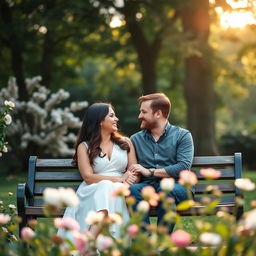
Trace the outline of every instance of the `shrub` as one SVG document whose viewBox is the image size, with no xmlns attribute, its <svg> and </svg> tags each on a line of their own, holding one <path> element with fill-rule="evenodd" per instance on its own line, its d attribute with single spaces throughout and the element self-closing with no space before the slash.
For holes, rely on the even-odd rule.
<svg viewBox="0 0 256 256">
<path fill-rule="evenodd" d="M 220 140 L 220 147 L 222 152 L 226 154 L 229 154 L 233 152 L 242 152 L 244 164 L 250 169 L 256 169 L 256 162 L 255 158 L 256 152 L 256 146 L 255 148 L 256 142 L 256 137 L 255 133 L 239 132 L 235 133 L 231 133 L 223 135 Z"/>
<path fill-rule="evenodd" d="M 28 101 L 19 101 L 18 88 L 14 77 L 9 80 L 7 88 L 3 88 L 0 92 L 0 97 L 4 100 L 10 100 L 15 103 L 15 108 L 13 112 L 13 122 L 7 130 L 6 132 L 12 154 L 14 156 L 18 159 L 18 163 L 22 163 L 23 172 L 27 164 L 27 160 L 30 155 L 37 155 L 41 157 L 60 157 L 69 156 L 74 153 L 73 145 L 77 136 L 72 132 L 81 126 L 81 122 L 79 118 L 74 116 L 74 112 L 78 111 L 88 106 L 87 101 L 79 102 L 72 102 L 69 107 L 62 107 L 63 101 L 69 98 L 69 93 L 62 89 L 58 90 L 55 94 L 48 89 L 40 84 L 41 77 L 35 77 L 31 79 L 26 79 L 26 86 L 30 97 Z"/>
</svg>

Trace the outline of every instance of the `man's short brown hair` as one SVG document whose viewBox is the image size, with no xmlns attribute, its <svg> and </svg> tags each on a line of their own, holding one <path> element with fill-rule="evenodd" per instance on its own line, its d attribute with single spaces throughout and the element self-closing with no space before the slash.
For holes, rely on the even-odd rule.
<svg viewBox="0 0 256 256">
<path fill-rule="evenodd" d="M 140 104 L 145 101 L 151 100 L 152 101 L 150 106 L 154 114 L 157 110 L 161 110 L 164 117 L 167 119 L 169 116 L 170 111 L 171 107 L 171 103 L 168 97 L 163 93 L 153 93 L 155 94 L 150 94 L 139 97 L 139 99 L 138 100 Z"/>
</svg>

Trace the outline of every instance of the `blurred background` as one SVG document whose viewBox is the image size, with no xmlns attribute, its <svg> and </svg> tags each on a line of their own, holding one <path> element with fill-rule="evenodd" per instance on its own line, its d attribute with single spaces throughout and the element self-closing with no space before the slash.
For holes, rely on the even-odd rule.
<svg viewBox="0 0 256 256">
<path fill-rule="evenodd" d="M 0 174 L 9 175 L 27 172 L 26 167 L 29 155 L 37 155 L 41 157 L 71 157 L 73 145 L 79 124 L 78 118 L 82 118 L 86 105 L 98 101 L 107 101 L 114 105 L 122 133 L 129 136 L 139 130 L 137 98 L 141 95 L 156 92 L 163 92 L 168 95 L 172 103 L 170 122 L 188 129 L 192 132 L 195 146 L 195 155 L 207 155 L 243 153 L 244 166 L 250 170 L 256 169 L 256 103 L 255 99 L 256 91 L 256 0 L 89 0 L 0 0 L 0 101 L 13 100 L 16 105 L 12 115 L 14 121 L 7 129 L 7 140 L 9 144 L 9 152 L 2 155 Z M 83 107 L 75 109 L 74 103 L 84 102 Z M 71 117 L 72 110 L 77 112 Z"/>
</svg>

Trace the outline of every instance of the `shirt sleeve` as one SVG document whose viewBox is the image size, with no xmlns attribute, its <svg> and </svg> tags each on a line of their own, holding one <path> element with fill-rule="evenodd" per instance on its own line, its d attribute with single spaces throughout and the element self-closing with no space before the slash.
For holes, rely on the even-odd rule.
<svg viewBox="0 0 256 256">
<path fill-rule="evenodd" d="M 177 145 L 177 161 L 175 164 L 164 167 L 164 168 L 169 175 L 175 179 L 179 179 L 179 173 L 183 170 L 185 170 L 190 169 L 192 164 L 194 152 L 194 148 L 193 141 L 191 133 L 187 131 L 179 140 L 179 141 Z"/>
</svg>

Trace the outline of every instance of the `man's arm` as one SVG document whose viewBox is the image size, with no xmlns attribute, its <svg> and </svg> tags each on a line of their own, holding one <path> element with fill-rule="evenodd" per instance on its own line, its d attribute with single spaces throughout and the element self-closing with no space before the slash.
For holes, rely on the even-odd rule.
<svg viewBox="0 0 256 256">
<path fill-rule="evenodd" d="M 178 179 L 180 171 L 188 169 L 190 169 L 192 164 L 194 153 L 194 148 L 192 136 L 190 132 L 186 132 L 180 140 L 177 147 L 177 162 L 176 164 L 167 166 L 163 168 L 169 176 L 169 177 L 173 177 L 174 179 Z M 161 171 L 156 170 L 155 176 L 159 177 L 163 177 L 159 175 L 163 175 L 163 170 Z"/>
</svg>

